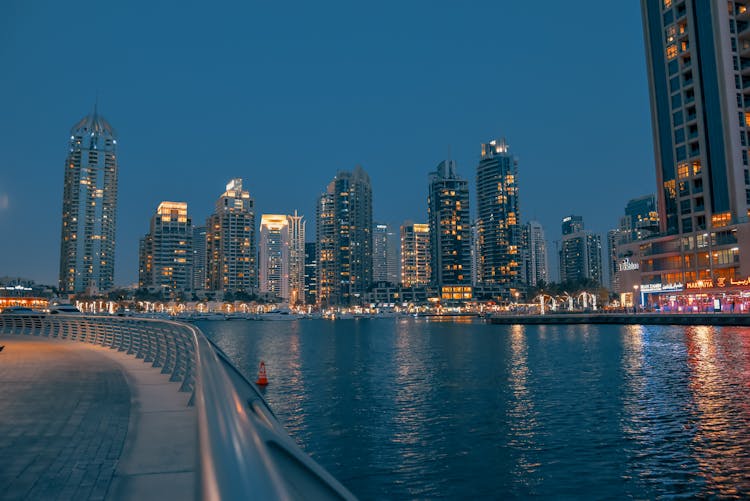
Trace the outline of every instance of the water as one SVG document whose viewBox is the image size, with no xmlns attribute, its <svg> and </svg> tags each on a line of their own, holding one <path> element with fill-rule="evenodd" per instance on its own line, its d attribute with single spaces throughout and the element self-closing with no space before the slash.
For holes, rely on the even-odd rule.
<svg viewBox="0 0 750 501">
<path fill-rule="evenodd" d="M 416 319 L 273 322 L 205 322 L 198 324 L 253 381 L 261 358 L 266 361 L 270 383 L 264 396 L 301 447 L 362 499 L 554 497 L 745 497 L 750 491 L 750 328 L 618 326 L 496 326 L 479 323 L 432 322 Z"/>
</svg>

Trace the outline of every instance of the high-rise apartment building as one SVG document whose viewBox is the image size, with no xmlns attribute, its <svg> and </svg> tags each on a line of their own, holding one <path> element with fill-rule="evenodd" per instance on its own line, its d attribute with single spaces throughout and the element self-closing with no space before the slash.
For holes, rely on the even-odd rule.
<svg viewBox="0 0 750 501">
<path fill-rule="evenodd" d="M 158 288 L 163 292 L 172 294 L 191 289 L 193 284 L 192 270 L 193 250 L 192 246 L 193 234 L 192 223 L 188 213 L 187 203 L 163 201 L 159 205 L 156 212 L 151 219 L 149 232 L 140 241 L 139 256 L 139 287 Z"/>
<path fill-rule="evenodd" d="M 451 287 L 471 285 L 471 264 L 472 260 L 471 245 L 471 229 L 468 181 L 459 177 L 456 172 L 456 161 L 446 160 L 438 164 L 436 171 L 429 174 L 428 201 L 428 210 L 431 262 L 431 282 L 442 291 L 443 286 Z M 471 292 L 468 288 L 463 292 Z"/>
<path fill-rule="evenodd" d="M 520 249 L 522 234 L 520 221 L 517 176 L 518 161 L 512 156 L 505 140 L 498 141 L 494 140 L 482 145 L 481 159 L 477 168 L 477 210 L 478 279 L 478 283 L 502 285 L 506 290 L 506 296 L 510 293 L 509 289 L 520 286 Z"/>
<path fill-rule="evenodd" d="M 259 292 L 271 293 L 282 299 L 289 299 L 289 263 L 290 235 L 287 217 L 285 215 L 263 214 L 261 217 L 259 245 L 259 261 L 258 265 L 259 277 Z"/>
<path fill-rule="evenodd" d="M 304 244 L 305 254 L 304 277 L 304 302 L 308 305 L 314 305 L 318 302 L 316 300 L 317 286 L 317 253 L 316 248 L 317 246 L 315 242 L 307 242 Z"/>
<path fill-rule="evenodd" d="M 305 223 L 302 218 L 295 211 L 294 215 L 283 215 L 263 214 L 261 218 L 259 245 L 259 288 L 261 292 L 270 292 L 293 305 L 303 301 L 304 287 L 304 245 Z"/>
<path fill-rule="evenodd" d="M 207 231 L 206 226 L 193 227 L 193 290 L 203 290 L 206 288 L 207 266 L 207 249 L 206 245 Z"/>
<path fill-rule="evenodd" d="M 207 253 L 207 289 L 214 291 L 251 293 L 257 286 L 257 257 L 255 243 L 255 221 L 254 202 L 248 191 L 243 189 L 242 179 L 236 178 L 227 183 L 226 190 L 217 200 L 214 213 L 207 220 L 207 237 L 206 241 Z"/>
<path fill-rule="evenodd" d="M 395 242 L 398 238 L 387 224 L 376 223 L 373 228 L 373 283 L 387 282 L 395 285 L 399 280 L 399 264 L 398 251 Z"/>
<path fill-rule="evenodd" d="M 537 221 L 530 221 L 523 227 L 525 247 L 524 251 L 525 257 L 524 270 L 525 268 L 525 282 L 528 286 L 535 287 L 541 282 L 548 283 L 548 262 L 545 235 L 542 225 Z"/>
<path fill-rule="evenodd" d="M 584 230 L 583 219 L 579 216 L 568 216 L 562 220 L 562 236 L 560 254 L 560 273 L 562 282 L 572 282 L 586 280 L 592 280 L 600 284 L 602 280 L 602 267 L 601 240 L 600 236 Z"/>
<path fill-rule="evenodd" d="M 318 200 L 316 225 L 318 250 L 318 304 L 322 306 L 337 305 L 345 306 L 361 302 L 372 284 L 372 193 L 369 175 L 358 165 L 352 172 L 343 171 L 338 173 Z"/>
<path fill-rule="evenodd" d="M 294 215 L 287 215 L 289 234 L 289 294 L 288 300 L 291 305 L 305 303 L 304 299 L 305 283 L 304 279 L 305 273 L 305 240 L 306 220 L 295 211 Z"/>
<path fill-rule="evenodd" d="M 408 287 L 423 286 L 429 284 L 431 276 L 430 255 L 430 228 L 428 224 L 423 224 L 407 222 L 400 227 L 401 243 L 401 282 L 404 287 Z"/>
<path fill-rule="evenodd" d="M 63 198 L 59 286 L 61 293 L 95 292 L 110 290 L 114 284 L 115 242 L 118 166 L 116 153 L 117 147 L 116 134 L 110 124 L 95 109 L 93 113 L 85 117 L 72 127 L 69 142 L 69 150 L 65 164 Z"/>
<path fill-rule="evenodd" d="M 643 17 L 655 152 L 659 224 L 662 236 L 639 243 L 634 249 L 640 260 L 639 281 L 635 285 L 648 292 L 684 287 L 702 293 L 727 292 L 720 284 L 740 282 L 750 275 L 750 228 L 747 221 L 750 202 L 750 173 L 748 169 L 748 148 L 750 144 L 750 75 L 745 70 L 750 61 L 750 14 L 747 1 L 716 2 L 711 1 L 641 0 Z"/>
</svg>

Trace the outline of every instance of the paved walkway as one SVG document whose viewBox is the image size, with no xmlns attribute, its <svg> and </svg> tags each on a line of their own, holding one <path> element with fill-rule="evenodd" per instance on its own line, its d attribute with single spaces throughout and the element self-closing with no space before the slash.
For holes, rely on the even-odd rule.
<svg viewBox="0 0 750 501">
<path fill-rule="evenodd" d="M 131 356 L 83 343 L 25 336 L 0 336 L 0 345 L 6 345 L 0 356 L 0 499 L 159 499 L 188 499 L 194 496 L 194 474 L 197 450 L 197 431 L 195 409 L 187 406 L 188 394 L 178 392 L 179 384 L 168 382 L 167 376 Z"/>
</svg>

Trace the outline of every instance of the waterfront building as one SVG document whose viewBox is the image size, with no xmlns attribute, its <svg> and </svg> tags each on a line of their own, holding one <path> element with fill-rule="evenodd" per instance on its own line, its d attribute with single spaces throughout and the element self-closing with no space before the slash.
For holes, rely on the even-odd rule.
<svg viewBox="0 0 750 501">
<path fill-rule="evenodd" d="M 338 173 L 318 200 L 316 233 L 318 273 L 317 280 L 318 289 L 317 300 L 319 306 L 347 306 L 360 303 L 364 299 L 364 295 L 372 285 L 372 268 L 373 264 L 372 247 L 372 191 L 369 177 L 362 167 L 358 166 L 352 172 L 344 171 Z"/>
<path fill-rule="evenodd" d="M 207 266 L 207 256 L 206 239 L 207 231 L 206 226 L 193 227 L 193 290 L 203 290 L 206 288 Z"/>
<path fill-rule="evenodd" d="M 510 152 L 509 147 L 504 139 L 500 141 L 494 140 L 482 145 L 481 159 L 477 168 L 477 211 L 478 279 L 478 283 L 503 285 L 507 290 L 506 296 L 510 298 L 512 288 L 516 288 L 521 284 L 520 269 L 520 251 L 522 234 L 520 220 L 517 175 L 518 161 Z"/>
<path fill-rule="evenodd" d="M 207 220 L 207 281 L 207 289 L 212 291 L 253 293 L 257 287 L 257 256 L 255 244 L 255 221 L 254 202 L 247 190 L 243 189 L 242 178 L 235 178 L 228 183 L 225 191 L 217 200 L 214 213 Z"/>
<path fill-rule="evenodd" d="M 192 269 L 193 250 L 192 245 L 193 235 L 192 222 L 189 216 L 187 202 L 162 201 L 151 219 L 149 232 L 140 240 L 139 257 L 139 287 L 152 289 L 171 294 L 191 289 L 193 284 Z"/>
<path fill-rule="evenodd" d="M 428 214 L 430 241 L 431 283 L 441 289 L 441 300 L 471 299 L 472 271 L 471 230 L 468 181 L 459 177 L 456 172 L 456 161 L 446 160 L 438 164 L 436 171 L 429 174 L 428 203 Z"/>
<path fill-rule="evenodd" d="M 657 0 L 641 0 L 642 7 L 655 153 L 660 237 L 632 245 L 631 249 L 641 264 L 634 287 L 659 295 L 666 288 L 673 289 L 681 287 L 694 299 L 695 294 L 726 296 L 732 290 L 741 291 L 750 274 L 750 224 L 747 219 L 750 202 L 750 172 L 747 167 L 750 124 L 750 76 L 744 69 L 750 62 L 750 21 L 747 2 L 676 2 Z"/>
<path fill-rule="evenodd" d="M 289 295 L 289 263 L 290 235 L 288 221 L 286 215 L 263 214 L 261 217 L 259 245 L 259 289 L 261 293 L 270 293 L 277 298 L 288 299 Z"/>
<path fill-rule="evenodd" d="M 430 259 L 430 234 L 429 225 L 417 223 L 408 222 L 400 227 L 401 243 L 401 284 L 405 287 L 426 286 L 430 281 L 431 272 Z"/>
<path fill-rule="evenodd" d="M 293 215 L 287 215 L 289 234 L 289 303 L 293 305 L 304 303 L 305 275 L 305 240 L 306 220 L 295 211 Z"/>
<path fill-rule="evenodd" d="M 529 221 L 523 228 L 525 284 L 531 287 L 536 287 L 539 282 L 548 283 L 548 262 L 545 235 L 542 225 L 537 221 Z"/>
<path fill-rule="evenodd" d="M 398 237 L 391 229 L 390 225 L 380 223 L 376 223 L 373 228 L 373 283 L 386 282 L 394 284 L 398 283 L 399 279 L 399 257 L 397 241 Z"/>
<path fill-rule="evenodd" d="M 305 254 L 304 277 L 304 302 L 308 305 L 314 305 L 318 302 L 316 301 L 317 283 L 317 259 L 316 242 L 307 242 L 304 244 Z"/>
<path fill-rule="evenodd" d="M 304 288 L 304 245 L 305 223 L 302 217 L 295 210 L 295 215 L 282 215 L 266 214 L 262 215 L 259 236 L 259 289 L 261 293 L 269 293 L 292 304 L 296 304 L 303 300 Z"/>
<path fill-rule="evenodd" d="M 114 281 L 115 249 L 118 167 L 116 133 L 109 123 L 100 115 L 95 107 L 93 112 L 76 123 L 71 129 L 64 174 L 59 286 L 61 293 L 96 293 L 112 289 Z"/>
<path fill-rule="evenodd" d="M 562 220 L 562 236 L 560 254 L 560 266 L 561 282 L 571 282 L 587 280 L 592 280 L 600 284 L 602 280 L 601 236 L 585 230 L 582 217 L 570 215 Z"/>
</svg>

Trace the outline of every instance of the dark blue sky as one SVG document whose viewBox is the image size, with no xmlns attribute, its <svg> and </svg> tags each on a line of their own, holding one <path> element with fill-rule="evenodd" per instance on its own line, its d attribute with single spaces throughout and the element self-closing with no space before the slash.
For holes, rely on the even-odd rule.
<svg viewBox="0 0 750 501">
<path fill-rule="evenodd" d="M 504 136 L 518 159 L 522 219 L 538 218 L 545 227 L 552 255 L 562 216 L 572 213 L 583 215 L 588 229 L 603 233 L 616 225 L 628 199 L 655 191 L 652 142 L 639 2 L 398 1 L 364 2 L 74 2 L 7 0 L 0 3 L 0 275 L 20 276 L 55 285 L 57 281 L 64 163 L 70 126 L 91 111 L 98 91 L 100 111 L 118 132 L 120 179 L 117 242 L 116 283 L 124 285 L 137 281 L 137 239 L 147 231 L 151 214 L 161 200 L 187 201 L 195 223 L 204 221 L 229 178 L 242 177 L 255 200 L 258 214 L 300 211 L 308 219 L 308 240 L 314 240 L 314 201 L 336 172 L 361 164 L 373 179 L 375 219 L 399 225 L 403 220 L 426 221 L 427 174 L 451 152 L 461 175 L 473 182 L 482 142 Z"/>
</svg>

